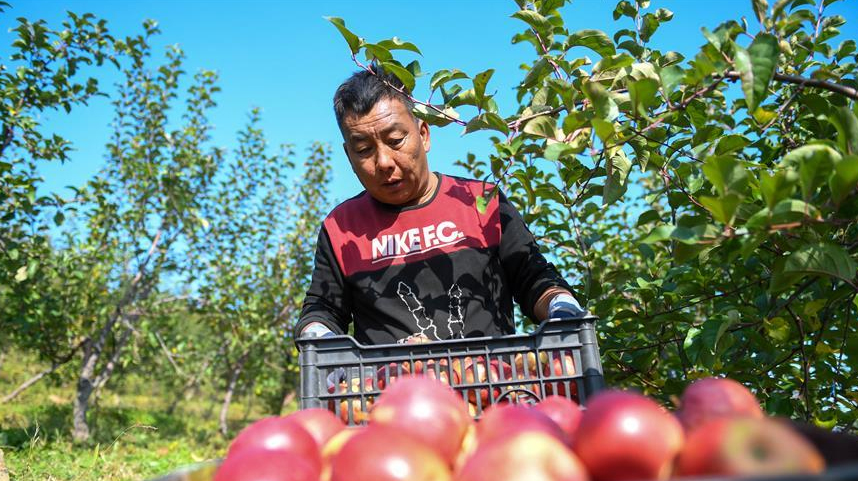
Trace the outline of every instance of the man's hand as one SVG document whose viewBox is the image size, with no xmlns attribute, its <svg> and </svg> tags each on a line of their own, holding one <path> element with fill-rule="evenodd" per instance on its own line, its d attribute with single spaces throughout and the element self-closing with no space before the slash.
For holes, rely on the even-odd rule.
<svg viewBox="0 0 858 481">
<path fill-rule="evenodd" d="M 548 310 L 549 318 L 584 317 L 587 313 L 572 295 L 567 293 L 561 293 L 554 296 L 549 303 Z"/>
<path fill-rule="evenodd" d="M 300 337 L 329 337 L 337 335 L 323 324 L 319 322 L 312 322 L 305 327 L 301 332 Z"/>
</svg>

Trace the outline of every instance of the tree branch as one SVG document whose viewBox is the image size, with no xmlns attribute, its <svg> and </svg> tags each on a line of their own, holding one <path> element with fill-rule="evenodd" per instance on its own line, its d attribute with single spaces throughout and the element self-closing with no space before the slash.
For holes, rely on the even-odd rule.
<svg viewBox="0 0 858 481">
<path fill-rule="evenodd" d="M 53 362 L 50 368 L 44 370 L 26 381 L 20 385 L 12 392 L 0 399 L 0 404 L 4 404 L 10 402 L 27 389 L 36 383 L 44 377 L 51 374 L 71 360 L 80 348 L 90 341 L 90 338 L 86 338 L 73 347 L 71 351 L 65 356 L 60 359 Z"/>
<path fill-rule="evenodd" d="M 790 75 L 776 72 L 774 75 L 774 80 L 809 87 L 820 88 L 850 98 L 854 100 L 858 100 L 858 90 L 844 85 L 817 79 L 803 77 L 794 75 Z M 738 71 L 729 71 L 724 74 L 724 78 L 736 79 L 740 79 L 741 75 Z"/>
</svg>

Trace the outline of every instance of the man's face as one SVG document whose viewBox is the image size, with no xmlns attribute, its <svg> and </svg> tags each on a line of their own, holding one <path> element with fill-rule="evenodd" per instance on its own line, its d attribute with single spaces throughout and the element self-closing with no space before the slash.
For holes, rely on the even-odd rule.
<svg viewBox="0 0 858 481">
<path fill-rule="evenodd" d="M 415 119 L 402 102 L 396 99 L 382 98 L 366 115 L 348 114 L 342 120 L 342 131 L 344 138 L 344 148 L 353 169 L 362 185 L 372 197 L 381 202 L 401 206 L 415 205 L 431 196 L 432 175 L 429 170 L 426 155 L 430 148 L 430 135 L 427 123 Z"/>
</svg>

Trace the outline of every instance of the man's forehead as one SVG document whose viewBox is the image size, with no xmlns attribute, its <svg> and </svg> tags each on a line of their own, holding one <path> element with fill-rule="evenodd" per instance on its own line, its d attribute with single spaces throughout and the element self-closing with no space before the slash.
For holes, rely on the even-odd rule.
<svg viewBox="0 0 858 481">
<path fill-rule="evenodd" d="M 382 109 L 373 108 L 370 112 L 363 114 L 351 113 L 344 116 L 343 123 L 343 132 L 344 136 L 352 138 L 360 138 L 371 136 L 374 132 L 383 133 L 399 129 L 407 129 L 416 123 L 417 119 L 409 112 L 398 111 L 394 109 L 380 108 Z"/>
</svg>

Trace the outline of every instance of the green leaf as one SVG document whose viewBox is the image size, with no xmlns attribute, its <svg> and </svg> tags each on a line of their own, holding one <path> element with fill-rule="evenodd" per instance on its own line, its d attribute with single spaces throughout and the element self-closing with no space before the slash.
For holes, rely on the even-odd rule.
<svg viewBox="0 0 858 481">
<path fill-rule="evenodd" d="M 659 84 L 656 80 L 649 78 L 645 78 L 635 81 L 631 81 L 628 86 L 630 96 L 632 103 L 633 110 L 640 115 L 647 116 L 647 108 L 655 107 L 661 104 L 661 100 L 657 96 Z"/>
<path fill-rule="evenodd" d="M 509 133 L 509 129 L 506 123 L 499 115 L 489 112 L 485 112 L 470 120 L 465 127 L 465 133 L 470 133 L 479 130 L 489 129 L 498 131 L 505 134 L 505 135 Z"/>
<path fill-rule="evenodd" d="M 778 170 L 771 174 L 765 171 L 761 172 L 760 185 L 760 191 L 769 209 L 772 209 L 778 202 L 791 196 L 798 177 L 793 171 Z"/>
<path fill-rule="evenodd" d="M 718 197 L 701 196 L 699 199 L 700 203 L 712 214 L 714 219 L 727 225 L 732 225 L 733 220 L 736 211 L 741 201 L 740 197 L 735 194 L 731 193 Z"/>
<path fill-rule="evenodd" d="M 478 108 L 483 108 L 485 94 L 485 90 L 488 82 L 494 73 L 494 69 L 490 69 L 476 75 L 473 80 L 474 90 Z"/>
<path fill-rule="evenodd" d="M 715 150 L 715 155 L 722 155 L 727 154 L 744 149 L 746 147 L 750 144 L 750 140 L 743 136 L 733 134 L 735 135 L 728 135 L 723 137 L 718 140 Z"/>
<path fill-rule="evenodd" d="M 414 52 L 418 54 L 422 55 L 422 53 L 417 46 L 410 42 L 406 42 L 401 40 L 397 36 L 387 40 L 383 40 L 377 43 L 388 50 L 406 50 Z"/>
<path fill-rule="evenodd" d="M 549 20 L 537 12 L 529 10 L 521 10 L 511 15 L 512 17 L 523 21 L 536 31 L 543 36 L 550 33 L 553 29 Z M 543 38 L 543 42 L 547 39 Z"/>
<path fill-rule="evenodd" d="M 452 80 L 468 78 L 468 75 L 457 69 L 451 70 L 439 70 L 433 75 L 430 81 L 430 90 L 434 90 Z"/>
<path fill-rule="evenodd" d="M 752 4 L 755 15 L 761 25 L 765 22 L 767 14 L 768 6 L 768 2 L 765 0 L 753 0 Z"/>
<path fill-rule="evenodd" d="M 746 169 L 734 156 L 726 155 L 708 157 L 702 169 L 707 178 L 713 185 L 721 195 L 731 192 L 742 194 L 748 183 L 748 173 Z"/>
<path fill-rule="evenodd" d="M 824 275 L 852 282 L 858 267 L 847 251 L 841 246 L 831 243 L 823 242 L 805 245 L 791 254 L 786 259 L 783 270 L 784 274 Z"/>
<path fill-rule="evenodd" d="M 484 214 L 486 211 L 488 203 L 487 197 L 483 195 L 476 197 L 476 205 L 477 209 L 480 214 Z"/>
<path fill-rule="evenodd" d="M 372 61 L 374 60 L 380 63 L 391 61 L 393 58 L 392 54 L 386 48 L 376 44 L 364 44 L 365 56 L 368 61 Z"/>
<path fill-rule="evenodd" d="M 828 116 L 829 121 L 834 125 L 838 132 L 838 145 L 842 152 L 849 154 L 858 154 L 858 119 L 849 107 L 845 106 L 841 106 L 833 109 L 832 114 Z"/>
<path fill-rule="evenodd" d="M 734 59 L 736 68 L 739 71 L 747 106 L 749 112 L 754 112 L 759 104 L 768 96 L 768 87 L 775 73 L 779 52 L 779 46 L 777 38 L 767 33 L 758 33 L 746 51 L 737 45 Z"/>
<path fill-rule="evenodd" d="M 16 282 L 20 283 L 28 279 L 28 271 L 27 266 L 22 266 L 17 269 L 17 270 L 14 278 Z"/>
<path fill-rule="evenodd" d="M 576 150 L 573 146 L 562 142 L 556 142 L 548 145 L 544 151 L 543 157 L 548 160 L 556 161 L 565 156 L 572 153 Z"/>
<path fill-rule="evenodd" d="M 622 198 L 626 190 L 626 181 L 631 167 L 631 163 L 624 152 L 625 151 L 619 150 L 611 159 L 609 163 L 608 173 L 603 190 L 603 205 L 609 205 Z"/>
<path fill-rule="evenodd" d="M 831 176 L 829 180 L 829 186 L 832 194 L 832 198 L 836 204 L 840 204 L 858 185 L 858 155 L 846 155 L 834 164 L 834 168 Z"/>
<path fill-rule="evenodd" d="M 652 36 L 660 26 L 660 23 L 658 19 L 653 13 L 648 13 L 643 16 L 642 21 L 640 32 L 640 39 L 644 42 L 648 42 Z"/>
<path fill-rule="evenodd" d="M 841 160 L 841 155 L 829 146 L 820 144 L 813 144 L 800 147 L 788 153 L 782 160 L 783 164 L 798 171 L 801 188 L 805 200 L 809 200 L 820 186 L 827 180 L 834 164 Z"/>
<path fill-rule="evenodd" d="M 605 120 L 598 117 L 595 117 L 590 121 L 599 139 L 606 145 L 613 140 L 616 135 L 616 131 L 614 123 Z"/>
<path fill-rule="evenodd" d="M 633 65 L 635 62 L 635 58 L 625 53 L 622 53 L 603 58 L 593 66 L 592 72 L 595 74 L 598 73 L 621 69 Z"/>
<path fill-rule="evenodd" d="M 621 0 L 616 6 L 613 12 L 613 19 L 618 20 L 622 16 L 626 16 L 631 18 L 635 17 L 637 13 L 637 9 L 632 3 L 627 0 Z"/>
<path fill-rule="evenodd" d="M 452 108 L 441 105 L 437 106 L 436 107 L 442 110 L 446 115 L 441 114 L 435 110 L 421 104 L 416 104 L 414 108 L 414 113 L 416 117 L 427 122 L 431 125 L 443 127 L 449 124 L 459 117 L 458 113 Z"/>
<path fill-rule="evenodd" d="M 602 119 L 609 121 L 615 120 L 619 114 L 618 107 L 606 89 L 598 83 L 588 81 L 583 83 L 583 90 L 585 94 L 590 101 L 595 110 L 597 116 Z"/>
<path fill-rule="evenodd" d="M 790 323 L 785 319 L 781 317 L 777 317 L 764 320 L 764 326 L 767 336 L 781 344 L 786 343 L 790 339 L 791 328 Z"/>
<path fill-rule="evenodd" d="M 409 92 L 413 91 L 415 84 L 415 79 L 411 72 L 397 63 L 391 61 L 381 62 L 382 69 L 396 76 L 404 85 Z"/>
<path fill-rule="evenodd" d="M 363 42 L 364 41 L 347 29 L 343 19 L 338 17 L 322 17 L 326 20 L 333 24 L 338 30 L 347 43 L 352 54 L 357 54 Z"/>
<path fill-rule="evenodd" d="M 588 29 L 583 29 L 569 35 L 565 44 L 565 49 L 567 50 L 573 47 L 578 46 L 589 48 L 603 57 L 615 55 L 616 51 L 613 43 L 606 33 L 600 30 Z"/>
<path fill-rule="evenodd" d="M 659 72 L 659 78 L 660 78 L 662 87 L 666 95 L 670 95 L 680 83 L 685 73 L 681 67 L 677 65 L 671 65 L 661 69 Z"/>
<path fill-rule="evenodd" d="M 658 211 L 650 209 L 644 212 L 639 216 L 635 226 L 638 227 L 645 225 L 652 222 L 656 222 L 661 220 L 661 216 Z"/>
<path fill-rule="evenodd" d="M 555 139 L 557 134 L 555 133 L 556 125 L 555 120 L 551 117 L 546 115 L 529 120 L 524 127 L 522 132 L 541 137 Z"/>
</svg>

